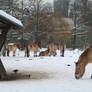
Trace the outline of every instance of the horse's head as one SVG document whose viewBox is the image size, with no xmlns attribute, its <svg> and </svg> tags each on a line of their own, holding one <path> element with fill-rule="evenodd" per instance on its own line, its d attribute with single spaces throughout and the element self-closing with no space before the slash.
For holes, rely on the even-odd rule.
<svg viewBox="0 0 92 92">
<path fill-rule="evenodd" d="M 75 77 L 76 79 L 80 79 L 83 75 L 85 71 L 85 67 L 83 63 L 81 63 L 77 62 L 76 64 L 75 62 Z"/>
<path fill-rule="evenodd" d="M 18 43 L 15 44 L 16 48 L 21 49 L 21 45 Z"/>
</svg>

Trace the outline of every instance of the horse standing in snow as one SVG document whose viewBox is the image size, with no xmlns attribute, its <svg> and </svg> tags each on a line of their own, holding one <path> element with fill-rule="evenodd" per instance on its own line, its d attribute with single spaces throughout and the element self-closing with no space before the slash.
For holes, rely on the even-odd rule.
<svg viewBox="0 0 92 92">
<path fill-rule="evenodd" d="M 79 79 L 84 75 L 85 71 L 85 66 L 86 68 L 87 64 L 92 63 L 92 46 L 89 47 L 81 54 L 77 63 L 75 63 L 75 78 L 77 79 Z"/>
<path fill-rule="evenodd" d="M 58 49 L 58 45 L 54 43 L 49 43 L 48 42 L 47 47 L 49 49 L 49 53 L 50 57 L 51 55 L 56 56 L 56 50 Z"/>
<path fill-rule="evenodd" d="M 29 55 L 32 50 L 34 53 L 34 57 L 37 57 L 37 53 L 40 48 L 41 50 L 41 42 L 37 42 L 33 43 L 30 43 L 25 45 L 25 56 L 29 57 L 31 55 Z"/>
<path fill-rule="evenodd" d="M 11 43 L 13 44 L 8 44 L 6 48 L 7 54 L 8 57 L 9 55 L 9 54 L 12 50 L 13 53 L 13 55 L 14 57 L 17 49 L 20 49 L 21 46 L 19 45 L 21 44 L 15 43 Z"/>
<path fill-rule="evenodd" d="M 66 44 L 62 43 L 60 43 L 59 45 L 58 43 L 58 48 L 60 51 L 60 56 L 64 57 L 64 52 L 66 48 Z"/>
<path fill-rule="evenodd" d="M 56 56 L 56 50 L 60 50 L 60 56 L 63 56 L 64 58 L 64 53 L 66 46 L 64 43 L 58 43 L 60 44 L 53 43 L 49 43 L 48 42 L 47 47 L 49 50 L 50 57 L 51 55 Z"/>
</svg>

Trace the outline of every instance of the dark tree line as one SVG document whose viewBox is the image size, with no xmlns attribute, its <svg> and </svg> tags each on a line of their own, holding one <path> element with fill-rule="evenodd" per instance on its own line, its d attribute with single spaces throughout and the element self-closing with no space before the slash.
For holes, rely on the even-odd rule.
<svg viewBox="0 0 92 92">
<path fill-rule="evenodd" d="M 70 0 L 54 0 L 54 11 L 57 12 L 61 13 L 64 17 L 68 17 L 68 13 L 69 5 Z"/>
<path fill-rule="evenodd" d="M 62 35 L 63 35 L 62 30 L 63 31 L 70 31 L 70 29 L 71 28 L 67 29 L 69 25 L 68 25 L 67 21 L 64 20 L 64 18 L 68 18 L 72 19 L 74 26 L 73 24 L 73 28 L 71 31 L 73 33 L 73 37 L 69 40 L 72 40 L 70 41 L 73 48 L 84 48 L 89 45 L 91 45 L 92 41 L 92 36 L 91 38 L 92 30 L 91 32 L 92 28 L 92 1 L 86 0 L 74 0 L 74 3 L 71 3 L 71 0 L 54 0 L 54 12 L 52 6 L 50 3 L 46 3 L 42 0 L 20 0 L 22 1 L 16 0 L 0 0 L 0 8 L 4 10 L 15 17 L 19 19 L 23 22 L 24 26 L 25 27 L 21 30 L 15 30 L 17 31 L 12 30 L 8 33 L 7 40 L 9 42 L 16 42 L 18 41 L 22 43 L 23 44 L 26 42 L 31 42 L 42 41 L 45 43 L 49 41 L 58 40 L 56 39 L 60 36 L 61 39 L 59 40 L 62 40 Z M 61 31 L 57 31 L 58 28 Z M 58 33 L 62 33 L 62 34 L 60 34 Z M 67 37 L 69 36 L 68 34 Z"/>
<path fill-rule="evenodd" d="M 92 14 L 92 7 L 91 9 L 92 2 L 87 0 L 75 0 L 74 4 L 71 5 L 71 9 L 70 16 L 73 20 L 74 24 L 73 33 L 74 37 L 73 42 L 73 48 L 79 47 L 80 49 L 80 47 L 83 48 L 88 47 L 86 46 L 91 45 L 92 41 L 91 43 L 91 39 L 92 39 L 89 34 L 91 33 L 90 29 L 91 31 L 92 22 L 91 18 Z"/>
</svg>

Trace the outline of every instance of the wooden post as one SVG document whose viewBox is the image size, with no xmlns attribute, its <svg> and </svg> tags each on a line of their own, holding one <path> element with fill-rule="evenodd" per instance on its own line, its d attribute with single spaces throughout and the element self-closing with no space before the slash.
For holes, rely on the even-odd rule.
<svg viewBox="0 0 92 92">
<path fill-rule="evenodd" d="M 6 28 L 5 26 L 2 30 L 2 34 L 0 36 L 0 53 L 1 51 L 1 50 L 6 40 L 7 34 L 10 27 L 11 26 L 7 26 Z M 0 79 L 6 79 L 7 77 L 6 71 L 0 58 Z"/>
<path fill-rule="evenodd" d="M 6 71 L 0 58 L 0 79 L 6 79 L 7 76 Z"/>
<path fill-rule="evenodd" d="M 10 27 L 6 27 L 2 29 L 2 34 L 0 36 L 0 53 L 1 51 L 1 50 L 6 40 L 7 34 Z"/>
</svg>

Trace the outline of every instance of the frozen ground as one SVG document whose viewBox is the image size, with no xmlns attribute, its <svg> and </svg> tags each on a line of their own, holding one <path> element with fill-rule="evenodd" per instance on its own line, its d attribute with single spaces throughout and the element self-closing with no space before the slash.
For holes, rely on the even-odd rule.
<svg viewBox="0 0 92 92">
<path fill-rule="evenodd" d="M 76 80 L 74 76 L 75 68 L 74 61 L 77 61 L 79 56 L 81 53 L 81 51 L 77 50 L 73 51 L 67 50 L 65 52 L 65 57 L 60 57 L 59 54 L 55 57 L 51 56 L 52 57 L 32 57 L 26 58 L 28 57 L 23 57 L 24 52 L 17 53 L 21 56 L 12 57 L 12 54 L 11 57 L 1 57 L 4 65 L 7 71 L 7 72 L 11 79 L 7 81 L 0 81 L 0 92 L 92 92 L 92 79 L 90 79 L 90 77 L 92 73 L 92 65 L 90 64 L 87 66 L 85 74 L 82 79 L 78 80 Z M 16 69 L 20 70 L 16 73 L 15 73 L 12 71 Z"/>
</svg>

